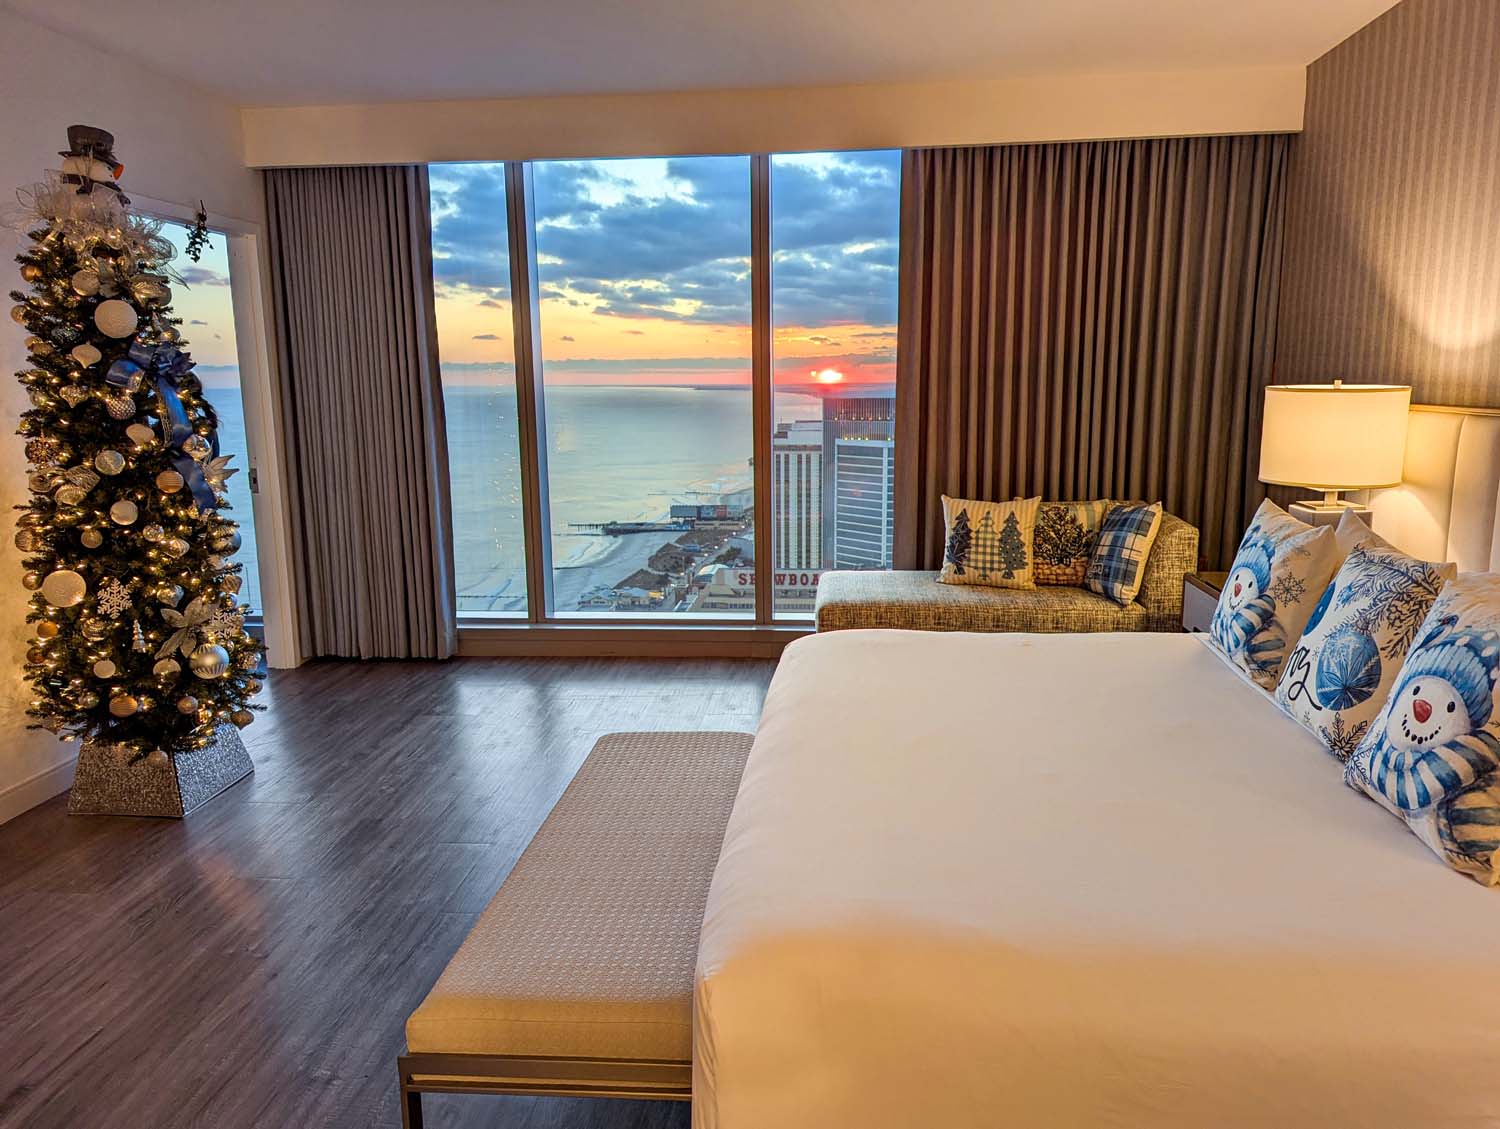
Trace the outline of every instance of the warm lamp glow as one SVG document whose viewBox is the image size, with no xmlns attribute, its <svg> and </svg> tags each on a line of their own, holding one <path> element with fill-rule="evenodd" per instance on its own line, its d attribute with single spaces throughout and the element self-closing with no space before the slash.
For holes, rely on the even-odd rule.
<svg viewBox="0 0 1500 1129">
<path fill-rule="evenodd" d="M 815 370 L 812 374 L 814 378 L 818 383 L 825 384 L 835 384 L 840 383 L 844 380 L 844 376 L 840 371 L 830 368 L 820 370 Z"/>
<path fill-rule="evenodd" d="M 1262 482 L 1309 488 L 1326 492 L 1396 486 L 1401 482 L 1411 390 L 1409 386 L 1338 384 L 1270 386 L 1266 388 L 1259 477 Z"/>
</svg>

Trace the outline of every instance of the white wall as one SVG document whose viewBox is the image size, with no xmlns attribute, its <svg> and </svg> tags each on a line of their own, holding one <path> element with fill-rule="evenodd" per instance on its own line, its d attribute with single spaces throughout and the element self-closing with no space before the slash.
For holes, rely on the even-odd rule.
<svg viewBox="0 0 1500 1129">
<path fill-rule="evenodd" d="M 58 151 L 66 146 L 66 126 L 81 123 L 104 127 L 115 134 L 117 155 L 127 167 L 122 182 L 127 191 L 165 201 L 194 205 L 201 198 L 212 212 L 260 223 L 265 213 L 259 175 L 243 166 L 239 112 L 227 103 L 52 32 L 5 10 L 0 10 L 0 215 L 10 211 L 14 190 L 37 180 L 46 167 L 56 167 Z M 0 520 L 0 758 L 0 823 L 64 789 L 70 782 L 74 749 L 43 732 L 27 730 L 24 711 L 28 698 L 22 676 L 27 595 L 19 585 L 20 555 L 14 547 L 11 505 L 25 497 L 25 461 L 12 424 L 28 403 L 12 374 L 24 364 L 23 333 L 7 315 L 0 320 L 0 496 L 6 516 Z M 0 227 L 0 295 L 20 284 L 12 259 L 25 238 Z"/>
<path fill-rule="evenodd" d="M 1222 134 L 1294 132 L 1302 128 L 1305 68 L 1289 67 L 1164 73 L 1041 76 L 1006 80 L 566 97 L 247 109 L 243 112 L 246 162 L 257 167 L 312 165 L 811 151 Z"/>
</svg>

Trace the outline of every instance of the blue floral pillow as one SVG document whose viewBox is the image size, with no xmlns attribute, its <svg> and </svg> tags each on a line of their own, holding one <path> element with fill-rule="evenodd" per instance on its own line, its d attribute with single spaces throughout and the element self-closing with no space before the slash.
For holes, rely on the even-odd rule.
<svg viewBox="0 0 1500 1129">
<path fill-rule="evenodd" d="M 1293 642 L 1298 639 L 1343 558 L 1332 526 L 1314 527 L 1298 521 L 1268 499 L 1262 502 L 1241 542 L 1210 624 L 1210 637 L 1231 661 L 1245 670 L 1254 681 L 1269 691 L 1274 689 Z"/>
<path fill-rule="evenodd" d="M 1288 713 L 1316 735 L 1343 762 L 1349 758 L 1381 710 L 1403 660 L 1439 592 L 1457 573 L 1453 564 L 1433 564 L 1411 558 L 1367 532 L 1349 553 L 1333 582 L 1325 590 L 1285 666 L 1276 690 L 1277 700 Z"/>
<path fill-rule="evenodd" d="M 1453 868 L 1488 886 L 1500 884 L 1500 651 L 1500 574 L 1466 574 L 1448 584 L 1432 605 L 1403 664 L 1382 711 L 1345 766 L 1345 781 L 1402 818 L 1417 836 Z"/>
</svg>

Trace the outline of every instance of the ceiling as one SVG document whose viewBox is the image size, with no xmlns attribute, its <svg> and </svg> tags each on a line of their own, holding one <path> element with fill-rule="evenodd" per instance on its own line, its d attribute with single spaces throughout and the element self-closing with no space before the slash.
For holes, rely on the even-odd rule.
<svg viewBox="0 0 1500 1129">
<path fill-rule="evenodd" d="M 0 0 L 40 24 L 249 106 L 295 105 L 1004 78 L 1018 76 L 1305 65 L 1393 5 L 1393 0 L 728 0 L 130 0 L 127 5 L 102 5 L 96 0 Z"/>
</svg>

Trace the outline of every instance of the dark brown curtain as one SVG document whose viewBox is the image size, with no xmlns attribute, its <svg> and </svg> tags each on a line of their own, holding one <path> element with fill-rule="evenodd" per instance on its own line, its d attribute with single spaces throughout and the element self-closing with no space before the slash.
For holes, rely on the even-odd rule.
<svg viewBox="0 0 1500 1129">
<path fill-rule="evenodd" d="M 271 261 L 278 330 L 280 398 L 293 525 L 291 550 L 301 649 L 306 657 L 329 655 L 366 658 L 449 657 L 456 647 L 456 620 L 445 424 L 435 335 L 427 169 L 423 166 L 272 169 L 266 175 Z"/>
<path fill-rule="evenodd" d="M 1281 135 L 910 150 L 903 164 L 895 534 L 896 568 L 938 568 L 943 536 L 940 494 L 995 500 L 1034 494 L 1053 499 L 1105 497 L 1155 500 L 1201 529 L 1201 552 L 1209 568 L 1227 563 L 1260 496 L 1256 475 L 1262 390 L 1272 371 L 1283 225 L 1287 140 Z"/>
</svg>

